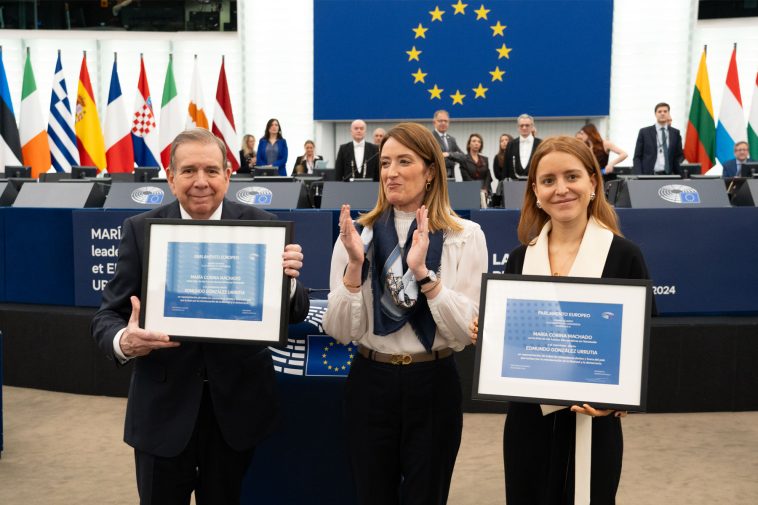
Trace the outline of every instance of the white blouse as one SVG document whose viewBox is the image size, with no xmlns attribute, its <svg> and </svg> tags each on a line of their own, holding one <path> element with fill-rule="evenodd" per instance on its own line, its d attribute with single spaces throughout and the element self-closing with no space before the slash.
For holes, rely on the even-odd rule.
<svg viewBox="0 0 758 505">
<path fill-rule="evenodd" d="M 488 256 L 485 238 L 479 225 L 471 221 L 455 218 L 464 227 L 461 231 L 445 233 L 439 276 L 443 287 L 436 297 L 427 301 L 437 328 L 432 350 L 449 348 L 459 352 L 470 342 L 469 323 L 478 314 L 481 280 L 481 275 L 488 271 Z M 333 249 L 330 278 L 330 291 L 327 308 L 322 324 L 325 332 L 344 344 L 355 341 L 370 349 L 385 353 L 424 353 L 425 349 L 409 324 L 404 325 L 400 330 L 384 337 L 373 334 L 373 300 L 370 277 L 364 282 L 359 292 L 351 293 L 343 284 L 343 275 L 348 262 L 348 255 L 339 237 Z M 397 223 L 398 234 L 405 223 Z"/>
</svg>

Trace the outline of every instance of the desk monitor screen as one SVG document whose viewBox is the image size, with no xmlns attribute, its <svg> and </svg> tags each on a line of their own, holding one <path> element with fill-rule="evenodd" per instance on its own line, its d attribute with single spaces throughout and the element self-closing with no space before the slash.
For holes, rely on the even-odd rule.
<svg viewBox="0 0 758 505">
<path fill-rule="evenodd" d="M 31 178 L 31 166 L 5 166 L 5 178 Z"/>
<path fill-rule="evenodd" d="M 323 167 L 315 166 L 313 171 L 313 175 L 322 177 L 324 181 L 336 181 L 336 176 L 335 169 L 332 167 Z"/>
<path fill-rule="evenodd" d="M 618 175 L 631 175 L 633 172 L 633 167 L 629 166 L 616 166 L 611 173 Z"/>
<path fill-rule="evenodd" d="M 134 182 L 140 182 L 145 183 L 158 178 L 160 171 L 160 167 L 136 167 L 134 170 Z"/>
<path fill-rule="evenodd" d="M 741 176 L 748 178 L 752 177 L 758 174 L 758 162 L 751 162 L 747 163 L 743 163 L 741 166 Z M 6 167 L 7 172 L 8 167 Z"/>
<path fill-rule="evenodd" d="M 270 165 L 264 165 L 262 166 L 256 166 L 255 168 L 254 177 L 261 176 L 280 176 L 278 167 Z"/>
<path fill-rule="evenodd" d="M 97 167 L 91 166 L 72 166 L 71 171 L 71 179 L 80 179 L 93 178 L 97 176 L 98 171 Z"/>
<path fill-rule="evenodd" d="M 314 169 L 327 169 L 327 161 L 325 160 L 316 160 L 314 164 Z"/>
<path fill-rule="evenodd" d="M 702 167 L 700 163 L 682 163 L 680 166 L 680 171 L 679 171 L 681 178 L 690 178 L 691 175 L 700 175 Z"/>
</svg>

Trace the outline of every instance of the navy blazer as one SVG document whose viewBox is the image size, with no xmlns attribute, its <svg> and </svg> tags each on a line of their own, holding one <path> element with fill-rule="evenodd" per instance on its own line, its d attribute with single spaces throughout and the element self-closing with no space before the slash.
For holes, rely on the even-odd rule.
<svg viewBox="0 0 758 505">
<path fill-rule="evenodd" d="M 128 396 L 124 435 L 125 442 L 138 450 L 161 457 L 175 457 L 187 446 L 194 429 L 206 380 L 219 427 L 226 442 L 235 450 L 242 451 L 253 447 L 272 430 L 278 413 L 278 401 L 271 354 L 265 346 L 242 344 L 183 342 L 179 347 L 155 350 L 144 356 L 135 358 Z M 150 218 L 181 218 L 178 200 L 170 204 L 129 218 L 124 222 L 115 275 L 104 290 L 102 304 L 91 322 L 91 333 L 103 353 L 118 364 L 112 348 L 115 334 L 127 325 L 131 312 L 130 296 L 141 296 L 144 249 L 145 219 Z M 256 208 L 243 205 L 224 199 L 221 220 L 273 220 L 274 215 Z M 301 322 L 308 313 L 309 303 L 306 289 L 298 282 L 290 308 L 290 322 Z"/>
<path fill-rule="evenodd" d="M 356 178 L 360 178 L 360 174 L 362 167 L 358 166 L 355 160 L 354 145 L 352 139 L 350 142 L 340 145 L 335 163 L 335 181 L 346 181 L 353 177 L 354 172 Z M 365 178 L 379 181 L 379 148 L 374 144 L 364 140 L 365 145 L 363 163 L 365 166 Z"/>
<path fill-rule="evenodd" d="M 271 165 L 276 166 L 281 176 L 287 176 L 286 166 L 288 155 L 288 150 L 286 141 L 283 137 L 275 141 L 278 148 L 278 157 Z M 264 166 L 269 165 L 266 156 L 266 147 L 268 144 L 268 139 L 263 138 L 259 140 L 256 158 L 256 166 Z"/>
<path fill-rule="evenodd" d="M 658 140 L 656 126 L 655 125 L 639 129 L 638 139 L 636 143 L 633 161 L 633 170 L 635 174 L 642 174 L 653 175 L 657 156 L 658 144 Z M 668 154 L 671 173 L 676 174 L 680 174 L 680 165 L 684 157 L 682 146 L 682 139 L 679 130 L 670 126 L 667 128 L 668 134 Z"/>
<path fill-rule="evenodd" d="M 726 178 L 727 177 L 737 177 L 742 174 L 737 173 L 737 166 L 736 159 L 728 160 L 722 164 L 723 171 L 722 172 L 722 177 Z M 743 163 L 751 163 L 754 161 L 748 157 Z"/>
</svg>

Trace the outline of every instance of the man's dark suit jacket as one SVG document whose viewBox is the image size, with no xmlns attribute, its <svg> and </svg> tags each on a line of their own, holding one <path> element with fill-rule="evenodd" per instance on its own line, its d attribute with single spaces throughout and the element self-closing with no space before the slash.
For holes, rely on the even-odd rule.
<svg viewBox="0 0 758 505">
<path fill-rule="evenodd" d="M 433 129 L 432 133 L 443 152 L 446 152 L 463 156 L 466 156 L 459 147 L 455 138 L 451 135 L 447 133 L 448 150 L 445 149 L 445 145 L 441 136 L 437 131 Z M 455 156 L 447 156 L 445 160 L 447 175 L 449 177 L 454 177 L 454 167 L 457 160 Z"/>
<path fill-rule="evenodd" d="M 737 177 L 741 175 L 740 173 L 737 173 L 737 164 L 736 159 L 731 159 L 723 163 L 722 168 L 722 177 L 726 178 L 727 177 Z M 753 163 L 753 159 L 747 158 L 743 163 Z"/>
<path fill-rule="evenodd" d="M 658 146 L 658 142 L 656 126 L 655 125 L 647 127 L 640 128 L 636 144 L 633 161 L 633 171 L 637 174 L 641 174 L 654 175 L 654 167 L 656 162 Z M 683 152 L 681 135 L 678 129 L 670 127 L 667 128 L 668 138 L 668 153 L 670 170 L 672 174 L 680 174 L 680 165 L 684 157 Z"/>
<path fill-rule="evenodd" d="M 191 437 L 199 409 L 206 379 L 219 427 L 226 442 L 237 451 L 250 449 L 272 430 L 277 415 L 278 403 L 272 359 L 267 347 L 241 344 L 182 342 L 179 347 L 152 351 L 148 355 L 135 358 L 127 405 L 124 439 L 127 444 L 141 451 L 160 457 L 175 457 L 184 449 Z M 91 324 L 91 333 L 102 351 L 118 363 L 113 351 L 113 340 L 117 332 L 126 326 L 131 313 L 130 295 L 141 296 L 145 224 L 147 218 L 181 218 L 179 203 L 175 202 L 127 219 L 123 224 L 116 273 L 104 290 L 102 303 Z M 275 216 L 259 209 L 242 205 L 225 199 L 222 208 L 222 220 L 273 220 Z M 309 304 L 307 291 L 299 282 L 290 309 L 290 322 L 301 322 L 308 313 Z"/>
<path fill-rule="evenodd" d="M 515 179 L 519 176 L 527 176 L 533 154 L 541 142 L 541 138 L 534 138 L 532 149 L 526 164 L 525 165 L 526 168 L 522 168 L 520 156 L 520 135 L 508 143 L 505 153 L 505 178 L 511 179 Z"/>
<path fill-rule="evenodd" d="M 360 174 L 363 168 L 355 162 L 354 147 L 353 140 L 340 146 L 338 152 L 335 164 L 335 181 L 346 181 L 353 177 L 353 169 L 355 173 L 355 178 L 361 178 Z M 366 166 L 365 173 L 365 178 L 379 181 L 379 148 L 375 144 L 365 141 L 364 156 L 363 162 Z"/>
</svg>

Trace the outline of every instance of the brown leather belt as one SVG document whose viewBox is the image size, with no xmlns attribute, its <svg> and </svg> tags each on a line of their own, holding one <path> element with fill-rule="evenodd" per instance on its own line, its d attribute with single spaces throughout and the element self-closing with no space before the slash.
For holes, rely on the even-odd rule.
<svg viewBox="0 0 758 505">
<path fill-rule="evenodd" d="M 433 361 L 449 357 L 453 354 L 453 350 L 449 348 L 429 353 L 407 354 L 408 353 L 393 354 L 383 353 L 369 349 L 363 346 L 359 346 L 358 351 L 363 357 L 372 361 L 397 365 L 411 365 L 409 364 Z"/>
</svg>

